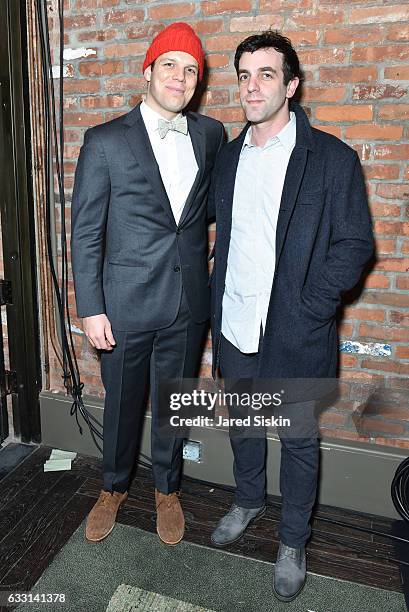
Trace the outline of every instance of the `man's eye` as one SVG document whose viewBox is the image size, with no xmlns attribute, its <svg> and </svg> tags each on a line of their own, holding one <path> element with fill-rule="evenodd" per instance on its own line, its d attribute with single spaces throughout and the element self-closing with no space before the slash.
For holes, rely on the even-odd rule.
<svg viewBox="0 0 409 612">
<path fill-rule="evenodd" d="M 171 67 L 175 65 L 171 62 L 166 62 L 164 65 L 168 67 Z"/>
<path fill-rule="evenodd" d="M 248 75 L 243 74 L 239 76 L 239 81 L 243 82 L 243 81 L 247 80 L 248 76 Z"/>
<path fill-rule="evenodd" d="M 273 78 L 273 77 L 272 73 L 262 73 L 263 78 L 268 80 Z"/>
</svg>

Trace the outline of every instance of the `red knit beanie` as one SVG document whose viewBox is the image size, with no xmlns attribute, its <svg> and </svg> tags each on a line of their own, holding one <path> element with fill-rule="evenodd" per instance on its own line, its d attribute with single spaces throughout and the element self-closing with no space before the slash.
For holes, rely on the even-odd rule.
<svg viewBox="0 0 409 612">
<path fill-rule="evenodd" d="M 204 61 L 204 53 L 201 42 L 199 38 L 191 27 L 186 23 L 179 22 L 171 24 L 167 27 L 156 36 L 148 49 L 143 66 L 143 73 L 149 65 L 161 55 L 170 51 L 180 51 L 185 52 L 191 55 L 197 60 L 199 73 L 198 77 L 200 81 L 203 75 Z"/>
</svg>

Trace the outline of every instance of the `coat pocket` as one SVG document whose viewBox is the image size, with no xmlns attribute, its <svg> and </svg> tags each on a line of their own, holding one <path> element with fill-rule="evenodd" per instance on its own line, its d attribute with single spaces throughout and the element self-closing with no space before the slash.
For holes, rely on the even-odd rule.
<svg viewBox="0 0 409 612">
<path fill-rule="evenodd" d="M 116 282 L 131 283 L 136 284 L 149 282 L 149 269 L 147 266 L 139 265 L 125 265 L 114 262 L 108 262 L 108 279 Z"/>
</svg>

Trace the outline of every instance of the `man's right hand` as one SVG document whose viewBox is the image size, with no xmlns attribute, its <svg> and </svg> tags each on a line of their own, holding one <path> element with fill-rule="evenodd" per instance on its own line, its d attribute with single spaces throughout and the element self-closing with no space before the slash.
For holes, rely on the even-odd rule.
<svg viewBox="0 0 409 612">
<path fill-rule="evenodd" d="M 92 316 L 86 317 L 82 319 L 83 325 L 83 330 L 89 341 L 94 348 L 111 351 L 116 343 L 112 333 L 110 322 L 105 314 L 100 314 Z"/>
</svg>

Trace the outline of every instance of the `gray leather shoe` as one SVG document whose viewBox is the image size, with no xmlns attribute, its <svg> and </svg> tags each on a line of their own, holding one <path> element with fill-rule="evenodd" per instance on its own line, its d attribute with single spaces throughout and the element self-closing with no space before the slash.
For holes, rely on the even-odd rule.
<svg viewBox="0 0 409 612">
<path fill-rule="evenodd" d="M 274 594 L 280 601 L 289 602 L 296 598 L 301 591 L 305 583 L 306 577 L 306 563 L 305 548 L 292 548 L 287 546 L 280 542 L 279 549 L 275 566 L 273 580 L 273 590 Z"/>
<path fill-rule="evenodd" d="M 248 525 L 262 517 L 265 512 L 265 505 L 258 508 L 250 509 L 240 507 L 235 504 L 233 504 L 228 512 L 219 522 L 211 537 L 211 541 L 213 545 L 220 547 L 226 546 L 239 540 L 244 533 Z"/>
</svg>

